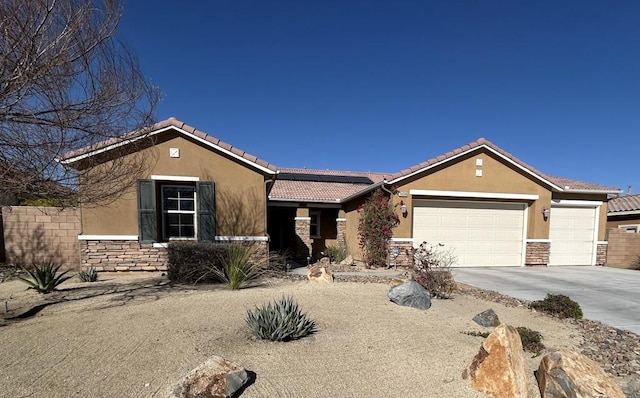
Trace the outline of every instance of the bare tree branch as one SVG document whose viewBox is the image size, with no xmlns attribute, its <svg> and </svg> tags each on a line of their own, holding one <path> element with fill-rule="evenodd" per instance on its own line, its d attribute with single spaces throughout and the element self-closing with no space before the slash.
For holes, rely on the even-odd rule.
<svg viewBox="0 0 640 398">
<path fill-rule="evenodd" d="M 159 91 L 144 77 L 134 53 L 115 35 L 123 9 L 122 0 L 3 0 L 0 4 L 0 131 L 0 197 L 30 196 L 51 198 L 62 203 L 69 200 L 95 203 L 113 200 L 141 174 L 150 161 L 136 155 L 130 146 L 111 152 L 109 158 L 99 157 L 83 161 L 79 170 L 61 166 L 56 160 L 68 152 L 119 137 L 125 132 L 138 131 L 139 138 L 134 145 L 153 145 L 145 136 L 144 128 L 153 124 Z"/>
</svg>

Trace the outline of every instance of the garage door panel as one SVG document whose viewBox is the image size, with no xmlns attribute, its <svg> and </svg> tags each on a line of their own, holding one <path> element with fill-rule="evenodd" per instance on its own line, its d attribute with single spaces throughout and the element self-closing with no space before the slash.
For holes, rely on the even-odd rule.
<svg viewBox="0 0 640 398">
<path fill-rule="evenodd" d="M 452 250 L 457 259 L 457 266 L 491 266 L 504 265 L 517 266 L 522 264 L 522 250 L 524 222 L 524 205 L 517 203 L 476 202 L 460 201 L 421 200 L 414 200 L 413 218 L 414 232 L 413 236 L 416 243 L 424 241 L 431 243 L 441 243 L 445 245 L 444 250 Z"/>
<path fill-rule="evenodd" d="M 552 207 L 550 218 L 550 237 L 551 243 L 549 265 L 591 265 L 593 262 L 593 257 L 596 222 L 596 208 L 592 207 L 563 207 Z"/>
</svg>

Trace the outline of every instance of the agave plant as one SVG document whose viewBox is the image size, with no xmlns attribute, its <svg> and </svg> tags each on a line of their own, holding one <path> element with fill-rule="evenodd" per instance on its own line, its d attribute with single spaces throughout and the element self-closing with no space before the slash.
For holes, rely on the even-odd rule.
<svg viewBox="0 0 640 398">
<path fill-rule="evenodd" d="M 308 318 L 305 314 L 301 312 L 296 302 L 291 297 L 287 298 L 283 297 L 280 300 L 269 303 L 253 310 L 247 311 L 246 323 L 253 334 L 259 338 L 274 341 L 287 341 L 302 338 L 317 331 L 315 321 Z"/>
<path fill-rule="evenodd" d="M 31 270 L 25 268 L 25 272 L 29 273 L 29 278 L 19 277 L 18 278 L 28 284 L 29 288 L 33 288 L 40 293 L 46 294 L 51 292 L 57 288 L 61 284 L 71 278 L 71 276 L 66 276 L 68 270 L 58 274 L 61 265 L 56 265 L 51 261 L 40 264 L 34 264 Z"/>
<path fill-rule="evenodd" d="M 85 270 L 80 271 L 78 274 L 79 279 L 83 282 L 94 282 L 98 280 L 98 274 L 95 268 L 96 267 L 91 266 L 91 267 Z"/>
</svg>

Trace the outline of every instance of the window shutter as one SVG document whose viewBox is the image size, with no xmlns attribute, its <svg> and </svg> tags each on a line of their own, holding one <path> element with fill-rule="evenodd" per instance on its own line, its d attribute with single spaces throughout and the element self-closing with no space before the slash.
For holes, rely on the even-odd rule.
<svg viewBox="0 0 640 398">
<path fill-rule="evenodd" d="M 211 241 L 215 240 L 216 232 L 215 201 L 215 186 L 214 182 L 197 182 L 196 184 L 198 205 L 198 227 L 198 239 Z"/>
<path fill-rule="evenodd" d="M 138 187 L 137 197 L 138 205 L 138 218 L 139 240 L 142 243 L 149 243 L 156 242 L 158 237 L 157 230 L 157 214 L 156 205 L 155 182 L 154 180 L 138 180 Z"/>
</svg>

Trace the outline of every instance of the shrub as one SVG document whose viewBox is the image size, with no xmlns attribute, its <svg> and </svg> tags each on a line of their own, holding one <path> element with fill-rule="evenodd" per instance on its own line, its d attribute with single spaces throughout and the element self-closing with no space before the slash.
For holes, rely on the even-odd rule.
<svg viewBox="0 0 640 398">
<path fill-rule="evenodd" d="M 345 247 L 341 246 L 329 246 L 324 250 L 324 254 L 329 257 L 330 261 L 333 262 L 338 263 L 344 260 L 347 256 L 347 251 Z"/>
<path fill-rule="evenodd" d="M 533 353 L 537 356 L 546 348 L 542 342 L 543 337 L 541 333 L 537 331 L 530 329 L 526 327 L 516 327 L 521 339 L 522 345 L 524 350 Z"/>
<path fill-rule="evenodd" d="M 316 332 L 316 326 L 314 321 L 309 319 L 305 314 L 301 312 L 296 302 L 291 298 L 284 297 L 277 301 L 271 302 L 256 309 L 247 311 L 246 322 L 253 335 L 259 338 L 274 341 L 287 341 L 301 338 Z"/>
<path fill-rule="evenodd" d="M 78 274 L 79 279 L 83 282 L 94 282 L 98 280 L 98 274 L 94 266 L 91 267 L 85 270 L 80 271 Z"/>
<path fill-rule="evenodd" d="M 259 264 L 255 264 L 251 259 L 255 252 L 252 246 L 246 246 L 239 244 L 231 244 L 226 247 L 226 251 L 222 253 L 218 253 L 219 259 L 220 267 L 214 266 L 212 269 L 213 274 L 221 281 L 227 284 L 231 290 L 238 290 L 247 282 L 256 278 L 260 275 L 261 268 Z"/>
<path fill-rule="evenodd" d="M 171 242 L 168 246 L 168 259 L 167 276 L 171 281 L 179 283 L 221 282 L 212 269 L 222 269 L 220 258 L 226 255 L 228 244 L 205 241 L 199 242 Z"/>
<path fill-rule="evenodd" d="M 289 261 L 291 257 L 291 253 L 288 249 L 283 251 L 271 251 L 268 258 L 269 264 L 269 269 L 279 271 L 289 271 Z"/>
<path fill-rule="evenodd" d="M 569 318 L 580 319 L 583 317 L 583 313 L 578 303 L 572 300 L 568 296 L 560 295 L 547 294 L 546 299 L 531 302 L 529 305 L 530 308 L 555 316 L 562 318 Z"/>
<path fill-rule="evenodd" d="M 367 267 L 379 267 L 386 266 L 389 252 L 388 242 L 392 235 L 392 229 L 399 224 L 399 218 L 387 195 L 382 189 L 378 189 L 372 194 L 358 210 L 360 214 L 358 229 L 359 245 L 363 251 L 364 257 Z"/>
<path fill-rule="evenodd" d="M 414 249 L 414 263 L 411 270 L 413 279 L 424 287 L 434 297 L 443 299 L 450 298 L 456 287 L 450 268 L 456 261 L 455 255 L 449 250 L 443 250 L 441 244 L 435 245 L 428 244 L 427 242 L 422 242 L 418 248 Z"/>
<path fill-rule="evenodd" d="M 19 277 L 18 278 L 40 293 L 45 294 L 52 292 L 62 283 L 71 278 L 71 276 L 65 276 L 69 272 L 67 271 L 58 274 L 61 265 L 56 265 L 51 261 L 41 264 L 34 264 L 31 269 L 25 269 L 29 276 L 29 278 Z"/>
<path fill-rule="evenodd" d="M 487 338 L 491 333 L 490 331 L 481 331 L 483 332 L 477 331 L 465 331 L 462 333 L 470 336 Z"/>
</svg>

